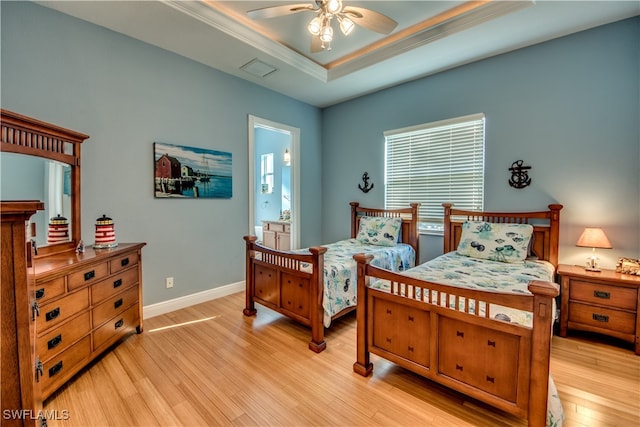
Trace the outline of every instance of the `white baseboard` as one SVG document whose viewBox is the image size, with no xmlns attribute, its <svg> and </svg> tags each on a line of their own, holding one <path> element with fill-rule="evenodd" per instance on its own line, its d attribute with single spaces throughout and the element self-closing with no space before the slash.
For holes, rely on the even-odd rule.
<svg viewBox="0 0 640 427">
<path fill-rule="evenodd" d="M 151 318 L 160 315 L 197 304 L 229 295 L 240 292 L 245 290 L 245 281 L 235 283 L 184 296 L 154 304 L 143 306 L 143 319 Z"/>
</svg>

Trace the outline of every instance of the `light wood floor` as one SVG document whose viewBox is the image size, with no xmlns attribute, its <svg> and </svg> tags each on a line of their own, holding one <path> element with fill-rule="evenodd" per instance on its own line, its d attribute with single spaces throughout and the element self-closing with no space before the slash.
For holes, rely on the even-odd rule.
<svg viewBox="0 0 640 427">
<path fill-rule="evenodd" d="M 355 356 L 355 318 L 352 314 L 334 323 L 327 333 L 327 350 L 317 355 L 307 349 L 309 330 L 258 305 L 258 317 L 243 317 L 244 293 L 240 293 L 146 320 L 143 334 L 130 336 L 112 351 L 98 359 L 45 402 L 45 411 L 67 411 L 68 420 L 49 420 L 49 426 L 212 426 L 223 425 L 246 426 L 267 425 L 290 426 L 320 425 L 325 426 L 521 426 L 527 422 L 504 414 L 424 379 L 375 356 L 373 377 L 365 378 L 351 372 Z M 551 370 L 565 410 L 567 426 L 640 426 L 640 358 L 628 349 L 576 338 L 553 338 Z"/>
</svg>

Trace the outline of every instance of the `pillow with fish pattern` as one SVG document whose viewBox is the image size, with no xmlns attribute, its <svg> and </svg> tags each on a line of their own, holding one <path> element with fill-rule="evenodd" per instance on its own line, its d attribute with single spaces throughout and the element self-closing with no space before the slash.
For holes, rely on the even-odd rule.
<svg viewBox="0 0 640 427">
<path fill-rule="evenodd" d="M 528 254 L 528 248 L 533 232 L 533 226 L 529 224 L 517 224 L 495 223 L 476 221 L 466 221 L 462 227 L 462 232 L 457 251 L 458 254 L 475 258 L 486 259 L 494 261 L 511 263 L 524 261 Z"/>
<path fill-rule="evenodd" d="M 395 246 L 400 232 L 402 222 L 402 218 L 395 218 L 375 217 L 363 216 L 360 218 L 359 229 L 356 239 L 362 243 L 383 246 Z"/>
</svg>

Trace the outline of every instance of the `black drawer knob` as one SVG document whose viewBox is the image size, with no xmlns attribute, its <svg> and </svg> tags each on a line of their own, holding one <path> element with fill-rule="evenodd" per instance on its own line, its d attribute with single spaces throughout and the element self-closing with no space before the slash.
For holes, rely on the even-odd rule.
<svg viewBox="0 0 640 427">
<path fill-rule="evenodd" d="M 61 361 L 60 361 L 57 363 L 49 369 L 49 377 L 52 377 L 57 374 L 62 370 L 63 366 L 63 362 Z"/>
<path fill-rule="evenodd" d="M 41 289 L 37 289 L 35 293 L 36 297 L 36 299 L 40 299 L 44 297 L 45 295 L 45 289 L 43 288 L 39 288 Z"/>
<path fill-rule="evenodd" d="M 46 321 L 50 321 L 56 318 L 60 315 L 60 307 L 58 307 L 46 313 Z"/>
<path fill-rule="evenodd" d="M 117 288 L 121 286 L 123 284 L 123 280 L 122 279 L 118 279 L 113 282 L 113 288 Z"/>
<path fill-rule="evenodd" d="M 594 293 L 594 297 L 604 299 L 610 299 L 610 293 L 608 292 L 595 290 Z"/>
<path fill-rule="evenodd" d="M 609 316 L 595 313 L 592 314 L 592 319 L 599 322 L 607 323 L 609 320 Z"/>
<path fill-rule="evenodd" d="M 123 299 L 122 298 L 118 299 L 118 300 L 114 302 L 114 308 L 116 309 L 122 306 L 123 302 Z"/>
<path fill-rule="evenodd" d="M 117 321 L 114 326 L 115 326 L 115 329 L 117 329 L 123 326 L 124 325 L 124 321 L 125 320 L 121 319 Z"/>
<path fill-rule="evenodd" d="M 128 265 L 129 263 L 129 258 L 126 258 L 121 260 L 121 266 L 123 267 Z"/>
<path fill-rule="evenodd" d="M 93 279 L 95 276 L 95 270 L 92 270 L 85 273 L 84 274 L 84 280 L 87 281 Z"/>
<path fill-rule="evenodd" d="M 47 345 L 49 350 L 54 348 L 59 345 L 62 341 L 62 337 L 61 334 L 60 334 L 48 341 Z"/>
</svg>

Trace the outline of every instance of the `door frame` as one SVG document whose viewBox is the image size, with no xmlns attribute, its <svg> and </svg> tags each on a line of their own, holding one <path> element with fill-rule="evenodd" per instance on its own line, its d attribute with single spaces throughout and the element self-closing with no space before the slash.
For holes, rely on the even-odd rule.
<svg viewBox="0 0 640 427">
<path fill-rule="evenodd" d="M 255 204 L 254 195 L 257 189 L 255 187 L 256 166 L 255 161 L 255 129 L 258 127 L 287 134 L 291 137 L 291 145 L 290 149 L 291 161 L 291 193 L 293 200 L 291 204 L 292 208 L 290 227 L 290 239 L 291 249 L 298 249 L 300 238 L 300 158 L 299 154 L 300 136 L 300 129 L 295 127 L 262 118 L 252 115 L 248 115 L 248 139 L 249 181 L 249 235 L 255 235 L 255 225 L 254 216 Z"/>
</svg>

